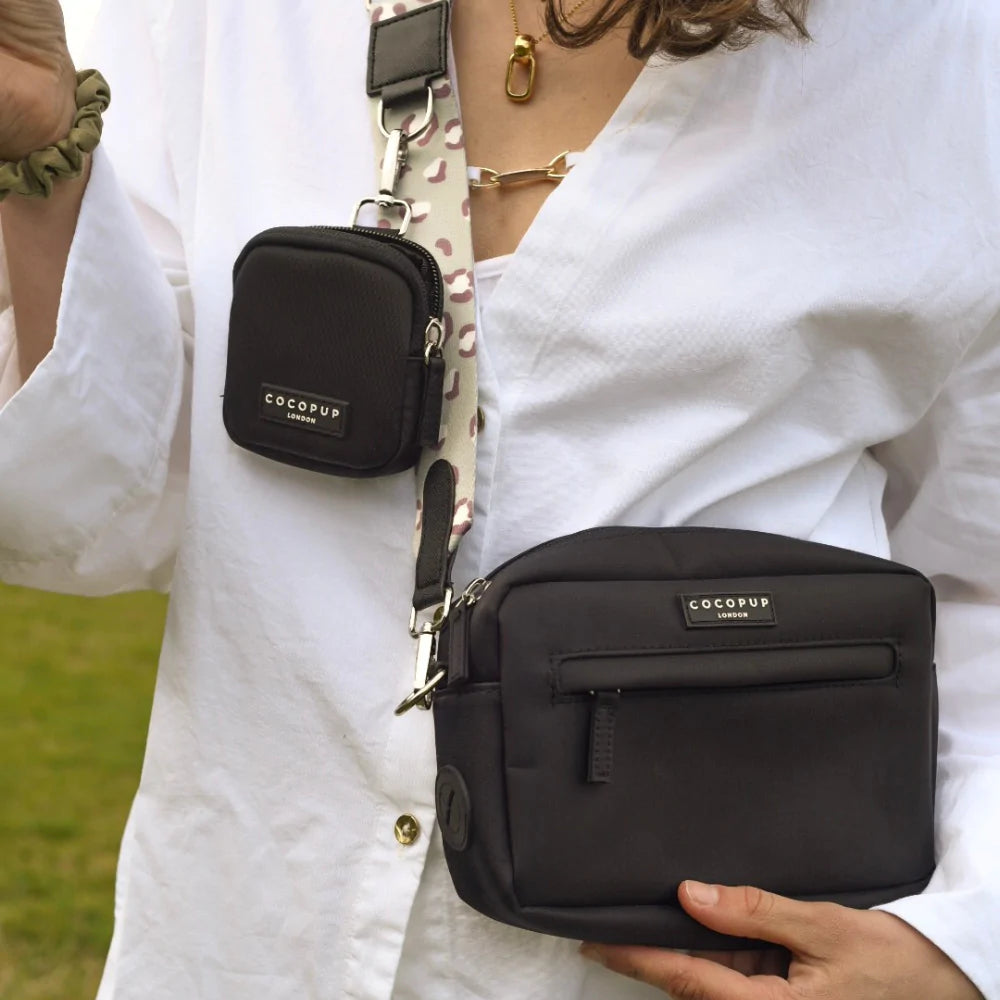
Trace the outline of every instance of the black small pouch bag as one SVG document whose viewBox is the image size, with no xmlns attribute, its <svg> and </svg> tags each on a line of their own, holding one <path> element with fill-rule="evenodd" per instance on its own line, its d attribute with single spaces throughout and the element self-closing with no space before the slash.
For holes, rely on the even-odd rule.
<svg viewBox="0 0 1000 1000">
<path fill-rule="evenodd" d="M 250 240 L 235 264 L 223 417 L 228 434 L 238 445 L 275 460 L 329 474 L 352 477 L 372 477 L 398 473 L 415 465 L 422 449 L 438 442 L 445 368 L 441 354 L 443 283 L 436 261 L 424 247 L 388 231 L 358 227 L 284 227 L 265 231 Z"/>
<path fill-rule="evenodd" d="M 934 594 L 930 583 L 912 568 L 859 553 L 771 534 L 710 528 L 602 528 L 549 542 L 518 556 L 470 589 L 449 616 L 439 644 L 438 665 L 448 672 L 433 701 L 439 769 L 436 800 L 450 874 L 462 899 L 491 917 L 526 929 L 605 942 L 699 949 L 760 948 L 765 944 L 720 936 L 690 919 L 679 906 L 676 889 L 684 878 L 729 885 L 751 884 L 791 897 L 868 907 L 922 891 L 932 875 L 937 706 L 933 660 Z"/>
</svg>

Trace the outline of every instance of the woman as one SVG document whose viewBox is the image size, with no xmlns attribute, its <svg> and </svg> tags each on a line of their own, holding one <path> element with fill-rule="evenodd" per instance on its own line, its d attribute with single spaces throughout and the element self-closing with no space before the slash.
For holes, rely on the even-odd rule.
<svg viewBox="0 0 1000 1000">
<path fill-rule="evenodd" d="M 17 333 L 7 312 L 6 405 L 0 415 L 0 526 L 5 580 L 90 594 L 171 583 L 172 599 L 143 775 L 122 848 L 113 943 L 101 1000 L 178 998 L 620 998 L 660 995 L 730 1000 L 824 996 L 845 1000 L 1000 998 L 994 943 L 1000 922 L 1000 877 L 992 836 L 1000 810 L 996 708 L 1000 701 L 1000 527 L 997 522 L 1000 337 L 1000 95 L 996 76 L 1000 12 L 985 2 L 757 4 L 754 0 L 592 0 L 562 28 L 538 3 L 457 0 L 452 35 L 470 164 L 500 170 L 543 164 L 563 149 L 583 153 L 562 185 L 474 192 L 471 213 L 478 268 L 481 426 L 475 528 L 461 548 L 455 580 L 469 580 L 538 540 L 601 523 L 704 524 L 760 528 L 894 556 L 933 576 L 939 592 L 942 720 L 938 871 L 927 892 L 870 912 L 799 903 L 740 888 L 684 885 L 683 906 L 706 926 L 782 944 L 792 955 L 787 973 L 762 957 L 680 955 L 647 949 L 588 948 L 507 928 L 468 911 L 452 894 L 433 821 L 432 727 L 421 713 L 391 718 L 413 653 L 398 610 L 408 605 L 412 476 L 356 483 L 277 466 L 235 448 L 220 421 L 232 263 L 248 237 L 272 224 L 346 223 L 357 200 L 370 193 L 375 156 L 362 92 L 368 21 L 363 3 L 107 0 L 93 60 L 116 89 L 105 138 L 80 178 L 60 181 L 47 201 L 8 198 L 1 210 Z M 0 155 L 14 161 L 65 136 L 74 111 L 72 73 L 55 0 L 1 0 Z M 537 79 L 529 102 L 504 93 L 515 22 L 536 38 Z M 528 83 L 516 61 L 513 92 Z"/>
</svg>

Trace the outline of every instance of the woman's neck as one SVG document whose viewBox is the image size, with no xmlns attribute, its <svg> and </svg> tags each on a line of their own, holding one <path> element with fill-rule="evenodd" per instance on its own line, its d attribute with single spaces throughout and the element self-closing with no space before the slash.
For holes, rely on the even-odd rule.
<svg viewBox="0 0 1000 1000">
<path fill-rule="evenodd" d="M 590 47 L 576 50 L 561 49 L 545 38 L 535 48 L 537 67 L 532 99 L 517 104 L 505 94 L 505 80 L 515 34 L 508 3 L 497 0 L 461 0 L 453 5 L 453 39 L 469 164 L 501 170 L 541 166 L 562 150 L 584 150 L 604 127 L 643 66 L 626 52 L 627 28 L 621 27 Z M 483 259 L 513 252 L 553 186 L 550 182 L 473 192 L 471 218 L 476 259 Z M 516 0 L 520 32 L 538 37 L 544 34 L 543 9 L 538 0 Z"/>
</svg>

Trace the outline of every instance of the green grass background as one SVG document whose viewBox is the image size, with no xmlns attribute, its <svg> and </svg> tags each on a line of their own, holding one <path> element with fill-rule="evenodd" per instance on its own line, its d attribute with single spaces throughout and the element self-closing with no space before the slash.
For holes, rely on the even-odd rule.
<svg viewBox="0 0 1000 1000">
<path fill-rule="evenodd" d="M 93 1000 L 112 930 L 114 871 L 120 837 L 139 776 L 166 603 L 161 595 L 145 593 L 90 600 L 0 586 L 0 1000 Z"/>
</svg>

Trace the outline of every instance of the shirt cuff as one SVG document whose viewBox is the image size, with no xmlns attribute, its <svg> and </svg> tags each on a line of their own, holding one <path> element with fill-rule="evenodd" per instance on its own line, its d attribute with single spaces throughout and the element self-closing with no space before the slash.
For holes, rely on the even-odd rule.
<svg viewBox="0 0 1000 1000">
<path fill-rule="evenodd" d="M 975 985 L 987 1000 L 1000 1000 L 1000 973 L 997 968 L 995 930 L 998 916 L 996 897 L 984 889 L 967 889 L 951 892 L 934 892 L 929 890 L 920 896 L 909 897 L 875 908 L 894 914 L 909 924 L 943 951 Z"/>
<path fill-rule="evenodd" d="M 0 408 L 0 575 L 10 581 L 50 587 L 51 581 L 38 582 L 33 568 L 49 564 L 74 565 L 107 527 L 125 511 L 158 506 L 167 480 L 168 459 L 181 398 L 184 368 L 183 343 L 175 295 L 101 146 L 97 148 L 65 274 L 54 346 L 27 381 Z M 0 332 L 0 350 L 6 344 L 5 383 L 11 385 L 9 311 Z M 97 591 L 116 588 L 97 583 Z"/>
</svg>

